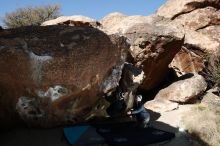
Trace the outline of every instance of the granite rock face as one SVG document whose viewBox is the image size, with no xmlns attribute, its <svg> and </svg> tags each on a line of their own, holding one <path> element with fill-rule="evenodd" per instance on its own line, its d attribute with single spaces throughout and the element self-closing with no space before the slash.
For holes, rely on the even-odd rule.
<svg viewBox="0 0 220 146">
<path fill-rule="evenodd" d="M 72 16 L 61 16 L 55 19 L 46 21 L 41 24 L 41 26 L 55 25 L 59 25 L 76 26 L 84 26 L 99 27 L 101 26 L 100 22 L 97 21 L 91 18 L 84 16 L 78 15 L 74 15 Z"/>
<path fill-rule="evenodd" d="M 188 78 L 185 74 L 186 78 L 173 83 L 167 87 L 159 91 L 157 95 L 156 94 L 155 99 L 161 99 L 168 100 L 173 102 L 182 103 L 192 102 L 206 90 L 207 86 L 207 84 L 205 80 L 202 76 L 197 74 L 190 76 L 190 73 Z"/>
<path fill-rule="evenodd" d="M 108 35 L 101 31 L 92 27 L 54 26 L 46 26 L 44 27 L 27 27 L 0 31 L 0 115 L 1 127 L 14 124 L 20 119 L 32 126 L 48 127 L 52 127 L 56 125 L 81 123 L 85 122 L 93 117 L 107 117 L 106 108 L 110 105 L 103 96 L 113 90 L 118 86 L 126 56 L 126 51 L 129 47 L 124 37 L 120 37 L 116 35 Z"/>
<path fill-rule="evenodd" d="M 155 99 L 153 100 L 147 101 L 144 105 L 145 108 L 148 109 L 152 110 L 152 111 L 161 113 L 162 112 L 166 112 L 171 111 L 177 109 L 179 105 L 178 103 L 163 99 Z"/>
<path fill-rule="evenodd" d="M 193 52 L 184 47 L 182 47 L 180 51 L 177 53 L 172 61 L 169 66 L 175 70 L 177 75 L 178 76 L 180 77 L 181 76 L 188 73 L 197 73 L 203 71 L 203 70 L 205 67 L 203 60 L 204 60 L 202 56 L 203 55 L 198 55 L 198 54 L 198 52 L 196 53 Z M 199 53 L 200 54 L 202 54 L 203 53 Z"/>
<path fill-rule="evenodd" d="M 142 16 L 140 15 L 128 16 L 121 13 L 115 12 L 109 14 L 103 18 L 101 19 L 100 23 L 102 24 L 103 30 L 109 34 L 113 34 L 118 33 L 122 35 L 125 34 L 125 33 L 128 29 L 134 25 L 142 23 L 155 23 L 155 22 L 160 20 L 164 18 L 160 17 L 159 17 L 155 15 L 149 16 Z"/>
<path fill-rule="evenodd" d="M 184 32 L 182 27 L 177 24 L 173 24 L 173 22 L 168 19 L 154 15 L 150 16 L 128 16 L 118 13 L 112 13 L 103 18 L 101 22 L 105 31 L 110 34 L 118 33 L 128 38 L 129 42 L 131 46 L 129 50 L 131 56 L 130 61 L 138 68 L 144 71 L 145 78 L 142 84 L 139 88 L 146 91 L 154 88 L 158 86 L 164 79 L 167 74 L 168 70 L 168 66 L 173 59 L 175 55 L 181 48 L 183 44 L 184 36 Z"/>
<path fill-rule="evenodd" d="M 208 90 L 204 96 L 203 97 L 201 103 L 211 105 L 211 106 L 215 105 L 219 106 L 220 105 L 220 101 L 219 90 L 218 88 L 216 88 Z"/>
<path fill-rule="evenodd" d="M 175 33 L 174 29 L 170 29 L 170 28 L 163 25 L 159 25 L 160 23 L 159 24 L 154 26 L 146 23 L 141 23 L 143 24 L 139 24 L 135 25 L 126 31 L 125 35 L 130 41 L 131 45 L 130 50 L 130 52 L 133 58 L 133 64 L 144 71 L 145 75 L 145 78 L 142 85 L 140 87 L 141 90 L 149 90 L 156 87 L 157 86 L 162 82 L 167 75 L 168 71 L 168 66 L 174 57 L 175 55 L 180 49 L 183 43 L 183 33 L 179 32 Z"/>
<path fill-rule="evenodd" d="M 219 0 L 180 0 L 182 1 L 176 0 L 169 0 L 157 10 L 156 14 L 160 16 L 163 16 L 167 18 L 174 19 L 181 15 L 189 13 L 195 10 L 200 8 L 204 8 L 210 6 L 214 7 L 219 10 L 220 6 Z"/>
<path fill-rule="evenodd" d="M 220 35 L 219 31 L 220 21 L 220 4 L 219 0 L 168 0 L 155 14 L 148 16 L 129 16 L 119 13 L 112 13 L 103 18 L 100 22 L 84 16 L 63 16 L 56 19 L 44 22 L 41 27 L 26 27 L 14 29 L 0 29 L 0 126 L 4 127 L 12 125 L 22 121 L 31 126 L 44 127 L 51 127 L 59 125 L 82 123 L 86 122 L 95 117 L 101 118 L 109 116 L 109 111 L 115 115 L 125 115 L 127 110 L 133 109 L 133 102 L 137 92 L 146 93 L 158 87 L 168 77 L 169 67 L 173 67 L 180 76 L 192 72 L 196 74 L 193 77 L 181 80 L 173 83 L 165 89 L 160 90 L 155 99 L 146 103 L 145 107 L 158 111 L 167 111 L 172 110 L 178 107 L 178 103 L 187 103 L 192 101 L 206 90 L 207 85 L 203 77 L 197 74 L 204 69 L 204 56 L 208 53 L 215 54 L 220 47 Z M 119 106 L 118 101 L 122 102 Z"/>
<path fill-rule="evenodd" d="M 185 38 L 183 47 L 181 52 L 178 53 L 174 59 L 171 66 L 175 66 L 176 71 L 182 74 L 193 72 L 196 73 L 200 72 L 205 67 L 203 58 L 208 53 L 213 54 L 217 53 L 217 51 L 220 47 L 219 33 L 220 19 L 220 0 L 180 0 L 182 1 L 176 0 L 168 0 L 165 4 L 158 9 L 156 13 L 157 15 L 162 16 L 169 19 L 174 22 L 183 26 L 185 31 Z M 197 61 L 200 60 L 200 63 Z"/>
</svg>

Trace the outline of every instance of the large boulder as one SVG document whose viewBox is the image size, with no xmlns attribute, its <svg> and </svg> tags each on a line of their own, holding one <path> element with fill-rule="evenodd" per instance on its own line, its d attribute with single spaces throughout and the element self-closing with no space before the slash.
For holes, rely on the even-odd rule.
<svg viewBox="0 0 220 146">
<path fill-rule="evenodd" d="M 187 29 L 197 30 L 202 29 L 208 26 L 215 25 L 220 25 L 220 13 L 216 8 L 208 6 L 208 7 L 197 9 L 189 13 L 183 14 L 178 17 L 175 18 L 174 21 L 181 24 L 182 25 Z"/>
<path fill-rule="evenodd" d="M 4 30 L 0 32 L 0 118 L 0 126 L 11 125 L 15 123 L 20 119 L 32 126 L 49 127 L 65 124 L 72 124 L 84 122 L 95 116 L 99 117 L 103 117 L 107 116 L 106 111 L 108 104 L 103 96 L 118 86 L 121 76 L 124 62 L 126 58 L 126 50 L 129 48 L 124 37 L 120 37 L 116 35 L 108 35 L 101 31 L 92 27 L 49 26 L 43 27 L 28 27 Z"/>
<path fill-rule="evenodd" d="M 184 45 L 184 46 L 190 50 L 195 50 L 197 49 L 202 51 L 206 53 L 210 53 L 213 54 L 217 53 L 217 51 L 220 46 L 220 42 L 214 39 L 208 35 L 201 32 L 199 32 L 191 30 L 186 30 Z"/>
<path fill-rule="evenodd" d="M 218 42 L 220 42 L 220 25 L 215 25 L 213 26 L 208 26 L 202 29 L 198 30 L 198 32 L 200 32 L 204 35 L 206 35 L 210 37 L 214 40 Z"/>
<path fill-rule="evenodd" d="M 206 93 L 203 97 L 201 103 L 211 105 L 211 106 L 215 105 L 219 106 L 220 104 L 220 98 L 219 93 L 220 93 L 218 88 L 213 88 L 215 89 L 211 89 L 206 92 Z"/>
<path fill-rule="evenodd" d="M 166 112 L 174 110 L 178 108 L 179 104 L 165 99 L 155 99 L 153 100 L 147 101 L 144 105 L 145 108 L 152 110 L 152 111 L 161 113 L 162 112 Z"/>
<path fill-rule="evenodd" d="M 220 1 L 218 0 L 168 0 L 165 4 L 158 9 L 156 13 L 157 15 L 162 16 L 169 19 L 178 24 L 180 24 L 184 27 L 185 31 L 185 39 L 182 51 L 177 54 L 172 63 L 171 66 L 175 66 L 176 71 L 182 74 L 193 72 L 200 72 L 205 67 L 203 58 L 208 55 L 207 53 L 215 54 L 220 46 L 219 36 L 220 14 Z M 183 58 L 185 59 L 178 59 Z M 200 61 L 200 63 L 197 62 Z"/>
<path fill-rule="evenodd" d="M 168 100 L 173 102 L 182 103 L 192 102 L 196 100 L 198 96 L 199 96 L 206 90 L 207 86 L 207 84 L 204 78 L 200 75 L 196 74 L 191 77 L 191 74 L 186 74 L 188 75 L 182 76 L 183 79 L 173 83 L 167 87 L 159 91 L 157 95 L 156 94 L 155 99 L 159 99 Z"/>
<path fill-rule="evenodd" d="M 193 52 L 184 47 L 182 47 L 180 51 L 177 53 L 172 61 L 169 66 L 175 70 L 177 75 L 180 76 L 181 76 L 188 73 L 197 73 L 202 71 L 205 67 L 204 62 L 203 64 L 203 59 L 202 55 L 198 55 L 198 52 L 196 53 Z"/>
<path fill-rule="evenodd" d="M 91 18 L 84 16 L 79 15 L 76 15 L 72 16 L 61 16 L 55 19 L 49 20 L 42 23 L 41 26 L 56 25 L 61 25 L 76 26 L 86 26 L 99 27 L 102 25 L 99 22 Z"/>
<path fill-rule="evenodd" d="M 102 24 L 104 30 L 109 33 L 117 33 L 122 31 L 123 30 L 119 30 L 118 27 L 118 23 L 124 20 L 124 18 L 127 18 L 128 16 L 118 12 L 113 12 L 115 13 L 111 13 L 106 16 L 105 17 L 101 19 L 100 23 Z"/>
<path fill-rule="evenodd" d="M 153 25 L 146 23 L 140 23 L 142 24 L 137 24 L 131 27 L 126 31 L 125 35 L 130 41 L 131 47 L 129 49 L 133 59 L 133 63 L 139 68 L 143 70 L 145 74 L 145 78 L 140 88 L 142 90 L 148 90 L 152 89 L 156 87 L 164 80 L 167 75 L 168 71 L 168 66 L 176 54 L 180 49 L 183 43 L 183 36 L 185 36 L 181 32 L 181 26 L 179 29 L 180 31 L 177 31 L 178 27 L 172 27 L 172 25 L 169 27 L 160 23 Z"/>
<path fill-rule="evenodd" d="M 156 14 L 160 16 L 163 16 L 167 18 L 174 19 L 181 15 L 189 13 L 195 10 L 200 8 L 204 8 L 210 6 L 212 6 L 218 9 L 220 8 L 220 5 L 219 0 L 180 0 L 167 0 L 167 2 L 157 10 Z"/>
<path fill-rule="evenodd" d="M 132 16 L 128 16 L 121 13 L 115 12 L 109 14 L 103 18 L 102 18 L 100 22 L 101 22 L 103 29 L 103 30 L 109 34 L 112 34 L 119 33 L 123 35 L 127 30 L 128 29 L 134 25 L 142 23 L 154 23 L 163 19 L 162 17 L 159 17 L 155 15 L 147 16 L 136 15 Z"/>
<path fill-rule="evenodd" d="M 145 78 L 140 88 L 142 90 L 148 90 L 152 89 L 156 87 L 163 81 L 166 76 L 168 72 L 168 66 L 176 54 L 180 49 L 183 43 L 184 33 L 183 28 L 179 25 L 173 24 L 170 20 L 154 15 L 148 17 L 144 16 L 128 16 L 118 13 L 110 14 L 102 19 L 101 22 L 105 31 L 110 34 L 118 33 L 128 38 L 129 42 L 131 45 L 129 51 L 131 55 L 131 62 L 138 68 L 143 70 L 145 74 Z"/>
</svg>

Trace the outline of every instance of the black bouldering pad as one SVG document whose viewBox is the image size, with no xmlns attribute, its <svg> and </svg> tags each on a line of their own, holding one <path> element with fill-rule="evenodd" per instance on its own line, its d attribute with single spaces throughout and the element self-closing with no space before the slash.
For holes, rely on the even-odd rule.
<svg viewBox="0 0 220 146">
<path fill-rule="evenodd" d="M 142 146 L 154 143 L 156 143 L 172 139 L 176 135 L 173 133 L 167 132 L 162 130 L 156 129 L 152 127 L 147 128 L 143 128 L 127 127 L 128 128 L 122 127 L 110 127 L 112 128 L 104 127 L 100 127 L 102 128 L 97 128 L 97 133 L 101 135 L 109 145 L 120 146 Z"/>
<path fill-rule="evenodd" d="M 168 140 L 172 139 L 176 135 L 173 133 L 167 132 L 162 130 L 156 129 L 152 127 L 144 128 L 139 128 L 129 123 L 125 123 L 123 124 L 110 124 L 96 125 L 90 126 L 92 125 L 76 126 L 72 127 L 64 128 L 64 134 L 66 138 L 71 145 L 78 146 L 86 146 L 91 145 L 89 146 L 98 145 L 102 145 L 106 144 L 116 146 L 142 146 L 154 143 L 162 142 Z"/>
</svg>

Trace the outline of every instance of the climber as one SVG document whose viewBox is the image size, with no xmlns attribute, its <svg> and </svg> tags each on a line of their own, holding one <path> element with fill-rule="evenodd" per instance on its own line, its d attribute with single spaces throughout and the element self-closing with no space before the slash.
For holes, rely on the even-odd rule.
<svg viewBox="0 0 220 146">
<path fill-rule="evenodd" d="M 113 95 L 109 96 L 105 96 L 105 99 L 110 102 L 110 106 L 107 108 L 107 112 L 109 116 L 113 117 L 117 117 L 121 116 L 121 114 L 125 111 L 126 107 L 126 104 L 123 97 L 121 95 L 122 93 L 118 91 L 119 92 L 115 92 Z"/>
<path fill-rule="evenodd" d="M 145 128 L 147 128 L 149 126 L 150 116 L 150 115 L 145 108 L 141 101 L 142 101 L 142 97 L 141 95 L 137 95 L 134 102 L 134 109 L 131 109 L 131 110 L 127 112 L 127 115 L 131 116 L 135 116 L 137 121 L 138 127 Z"/>
</svg>

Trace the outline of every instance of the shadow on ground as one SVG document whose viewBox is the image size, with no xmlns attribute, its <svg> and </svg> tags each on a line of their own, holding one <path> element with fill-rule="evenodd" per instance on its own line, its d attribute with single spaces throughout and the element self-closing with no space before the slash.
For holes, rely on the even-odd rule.
<svg viewBox="0 0 220 146">
<path fill-rule="evenodd" d="M 70 145 L 67 141 L 63 133 L 63 127 L 59 127 L 50 129 L 35 129 L 24 127 L 20 127 L 22 128 L 18 128 L 5 132 L 1 132 L 0 135 L 0 142 L 2 146 L 70 146 Z M 151 124 L 154 128 L 174 133 L 176 134 L 175 138 L 171 139 L 172 140 L 162 142 L 160 143 L 151 144 L 148 146 L 161 146 L 159 145 L 168 146 L 192 146 L 192 142 L 188 136 L 184 134 L 179 133 L 177 128 L 171 126 L 167 124 L 162 122 L 156 121 L 160 116 L 160 114 L 152 111 L 149 111 L 151 115 Z"/>
</svg>

